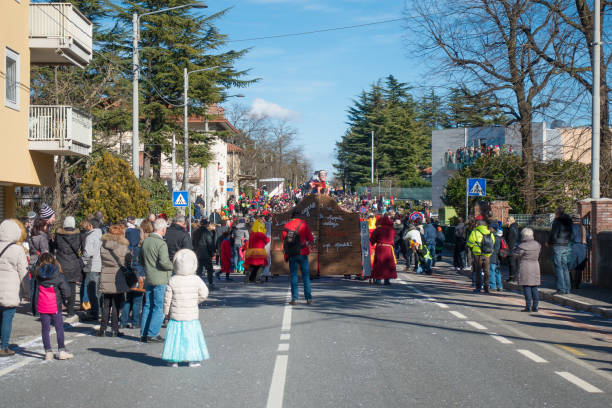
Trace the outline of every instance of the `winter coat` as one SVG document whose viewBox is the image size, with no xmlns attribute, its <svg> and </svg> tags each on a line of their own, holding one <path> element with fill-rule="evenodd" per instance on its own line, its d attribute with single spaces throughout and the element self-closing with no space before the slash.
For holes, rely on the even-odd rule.
<svg viewBox="0 0 612 408">
<path fill-rule="evenodd" d="M 250 235 L 247 248 L 245 255 L 245 268 L 248 266 L 266 266 L 268 262 L 268 254 L 265 248 L 269 241 L 271 239 L 266 236 L 265 232 L 251 232 Z"/>
<path fill-rule="evenodd" d="M 506 241 L 510 250 L 513 251 L 518 243 L 519 238 L 519 234 L 517 225 L 516 223 L 512 223 L 508 228 L 508 230 L 506 236 Z"/>
<path fill-rule="evenodd" d="M 374 260 L 372 272 L 372 279 L 393 279 L 397 278 L 396 267 L 396 261 L 393 248 L 395 232 L 392 226 L 391 220 L 387 217 L 383 217 L 380 222 L 380 224 L 370 236 L 370 242 L 375 248 Z"/>
<path fill-rule="evenodd" d="M 395 245 L 402 240 L 402 232 L 404 228 L 403 224 L 398 220 L 396 220 L 393 224 L 393 228 L 395 232 L 394 243 Z"/>
<path fill-rule="evenodd" d="M 540 273 L 539 258 L 541 246 L 536 240 L 529 240 L 528 241 L 524 241 L 519 244 L 514 251 L 514 255 L 519 259 L 519 285 L 530 286 L 540 286 Z"/>
<path fill-rule="evenodd" d="M 551 245 L 567 246 L 572 238 L 572 221 L 570 217 L 566 214 L 562 214 L 561 216 L 556 218 L 553 222 L 551 227 L 551 231 L 548 238 L 548 243 Z"/>
<path fill-rule="evenodd" d="M 165 239 L 168 248 L 169 258 L 172 261 L 175 254 L 181 249 L 193 249 L 193 246 L 191 238 L 189 234 L 184 227 L 174 223 L 169 227 L 168 227 L 166 232 Z"/>
<path fill-rule="evenodd" d="M 437 233 L 436 229 L 433 224 L 426 224 L 424 228 L 424 237 L 425 241 L 428 245 L 431 244 L 435 245 L 436 237 L 436 233 Z"/>
<path fill-rule="evenodd" d="M 128 228 L 125 233 L 125 237 L 129 242 L 129 248 L 131 255 L 131 270 L 135 273 L 140 277 L 145 277 L 143 266 L 138 262 L 138 257 L 141 249 L 140 245 L 143 235 L 143 231 L 139 228 Z"/>
<path fill-rule="evenodd" d="M 102 244 L 101 238 L 103 234 L 101 229 L 95 228 L 88 232 L 85 239 L 85 244 L 82 251 L 84 264 L 85 262 L 84 272 L 100 272 L 102 267 L 100 252 Z"/>
<path fill-rule="evenodd" d="M 216 249 L 214 237 L 214 233 L 206 226 L 202 226 L 198 243 L 198 249 L 197 253 L 198 259 L 203 260 L 207 260 L 212 259 Z"/>
<path fill-rule="evenodd" d="M 234 231 L 233 230 L 234 247 L 237 248 L 241 247 L 245 241 L 249 239 L 249 232 L 245 224 L 243 223 L 239 223 L 236 227 Z"/>
<path fill-rule="evenodd" d="M 163 310 L 165 315 L 174 320 L 181 321 L 191 321 L 199 319 L 199 310 L 198 305 L 207 298 L 209 292 L 207 287 L 203 280 L 195 274 L 198 266 L 197 257 L 193 251 L 185 249 L 177 252 L 174 262 L 174 276 L 171 277 L 166 287 Z"/>
<path fill-rule="evenodd" d="M 62 268 L 62 272 L 66 277 L 69 282 L 81 282 L 82 278 L 82 273 L 81 262 L 79 252 L 81 249 L 81 245 L 80 230 L 73 228 L 61 228 L 57 230 L 55 237 L 56 257 Z"/>
<path fill-rule="evenodd" d="M 105 294 L 114 294 L 123 293 L 129 291 L 129 287 L 127 283 L 125 275 L 129 270 L 129 266 L 131 262 L 131 253 L 129 249 L 129 242 L 124 236 L 109 234 L 102 235 L 102 243 L 101 254 L 102 266 L 99 283 L 99 292 Z"/>
<path fill-rule="evenodd" d="M 494 244 L 496 240 L 494 234 L 490 232 L 489 227 L 485 225 L 480 225 L 475 228 L 470 234 L 466 245 L 472 250 L 473 255 L 477 256 L 482 255 L 486 256 L 490 256 L 490 254 L 481 254 L 481 245 L 485 235 L 491 235 Z"/>
<path fill-rule="evenodd" d="M 53 306 L 52 302 L 55 301 L 55 313 L 61 310 L 62 304 L 67 302 L 71 295 L 70 287 L 64 275 L 60 271 L 59 267 L 54 264 L 47 264 L 37 268 L 36 280 L 36 284 L 34 292 L 34 300 L 32 304 L 34 314 L 39 313 L 48 313 L 55 314 L 49 309 Z M 54 296 L 55 299 L 45 296 L 49 293 L 43 288 L 53 288 Z"/>
<path fill-rule="evenodd" d="M 139 256 L 139 263 L 144 266 L 146 278 L 145 285 L 150 286 L 167 285 L 170 277 L 172 273 L 173 265 L 169 258 L 167 244 L 160 235 L 156 233 L 151 233 L 144 241 Z"/>
<path fill-rule="evenodd" d="M 220 250 L 221 262 L 221 272 L 226 273 L 231 273 L 232 251 L 230 241 L 229 239 L 223 239 Z"/>
<path fill-rule="evenodd" d="M 493 252 L 490 257 L 490 264 L 495 264 L 495 265 L 499 264 L 499 252 L 501 247 L 501 243 L 502 241 L 501 237 L 496 237 L 496 239 L 494 243 L 494 247 Z"/>
<path fill-rule="evenodd" d="M 39 235 L 30 237 L 29 243 L 30 249 L 30 256 L 34 258 L 35 262 L 38 258 L 38 256 L 44 253 L 48 253 L 50 251 L 49 244 L 49 238 L 47 233 L 40 231 Z"/>
<path fill-rule="evenodd" d="M 16 243 L 21 239 L 22 231 L 18 224 L 14 220 L 6 219 L 0 225 L 0 252 L 10 245 L 9 247 L 0 258 L 0 306 L 8 308 L 18 307 L 20 303 L 20 285 L 27 273 L 28 269 L 28 262 L 24 247 Z"/>
</svg>

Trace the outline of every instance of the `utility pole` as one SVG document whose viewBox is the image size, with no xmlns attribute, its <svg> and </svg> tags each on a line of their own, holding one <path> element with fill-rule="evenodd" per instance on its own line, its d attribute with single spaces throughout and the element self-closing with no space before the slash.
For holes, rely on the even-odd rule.
<svg viewBox="0 0 612 408">
<path fill-rule="evenodd" d="M 600 95 L 601 91 L 600 74 L 601 46 L 600 19 L 600 0 L 594 0 L 593 19 L 593 51 L 592 70 L 593 74 L 592 95 L 592 166 L 591 193 L 591 199 L 600 199 L 600 179 L 599 175 L 600 169 Z"/>
<path fill-rule="evenodd" d="M 139 170 L 139 94 L 138 90 L 139 74 L 138 39 L 139 38 L 138 15 L 137 13 L 133 13 L 133 69 L 133 79 L 132 83 L 133 91 L 132 140 L 132 169 L 134 174 L 137 179 L 140 177 Z"/>
<path fill-rule="evenodd" d="M 372 129 L 371 136 L 371 184 L 374 184 L 374 132 Z"/>
</svg>

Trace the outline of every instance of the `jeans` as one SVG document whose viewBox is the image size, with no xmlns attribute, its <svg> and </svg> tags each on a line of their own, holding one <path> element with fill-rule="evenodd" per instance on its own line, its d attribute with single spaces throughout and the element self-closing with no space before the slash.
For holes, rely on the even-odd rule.
<svg viewBox="0 0 612 408">
<path fill-rule="evenodd" d="M 304 255 L 297 255 L 289 258 L 289 263 L 291 287 L 292 300 L 297 302 L 299 293 L 298 282 L 298 265 L 301 271 L 304 288 L 304 296 L 306 300 L 312 300 L 310 281 L 308 256 Z"/>
<path fill-rule="evenodd" d="M 501 271 L 498 264 L 490 264 L 489 271 L 490 271 L 489 284 L 490 289 L 503 289 L 501 273 Z"/>
<path fill-rule="evenodd" d="M 435 266 L 436 256 L 436 250 L 435 241 L 430 241 L 432 242 L 426 242 L 426 246 L 428 247 L 430 254 L 432 258 L 431 265 L 433 267 Z"/>
<path fill-rule="evenodd" d="M 526 302 L 526 308 L 535 311 L 538 307 L 539 297 L 538 290 L 538 286 L 523 286 L 524 294 Z"/>
<path fill-rule="evenodd" d="M 148 337 L 153 337 L 158 336 L 164 319 L 163 308 L 163 303 L 166 289 L 166 285 L 159 285 L 155 286 L 146 286 L 145 300 L 145 304 L 143 308 L 142 314 L 141 337 L 147 336 Z"/>
<path fill-rule="evenodd" d="M 61 350 L 65 348 L 64 339 L 64 332 L 62 312 L 60 307 L 56 314 L 50 314 L 40 313 L 40 319 L 42 327 L 42 338 L 45 351 L 51 351 L 52 349 L 50 342 L 50 324 L 52 319 L 55 327 L 57 338 L 58 348 Z"/>
<path fill-rule="evenodd" d="M 232 250 L 232 267 L 233 271 L 236 271 L 238 268 L 239 260 L 240 262 L 239 249 L 241 247 L 233 247 Z"/>
<path fill-rule="evenodd" d="M 463 244 L 455 244 L 453 256 L 453 260 L 454 266 L 461 269 L 465 268 L 464 267 L 463 253 L 465 245 Z"/>
<path fill-rule="evenodd" d="M 16 312 L 16 308 L 10 308 L 0 307 L 0 331 L 1 345 L 0 349 L 4 350 L 8 348 L 11 333 L 12 329 L 12 323 L 14 316 Z"/>
<path fill-rule="evenodd" d="M 490 257 L 483 255 L 474 255 L 473 262 L 473 272 L 475 276 L 476 283 L 476 287 L 475 289 L 479 291 L 484 288 L 487 291 L 486 285 L 489 280 L 489 273 Z"/>
<path fill-rule="evenodd" d="M 569 293 L 571 285 L 570 280 L 567 260 L 570 250 L 568 245 L 553 245 L 552 249 L 553 251 L 553 258 L 554 266 L 556 277 L 557 282 L 556 283 L 557 290 L 563 293 Z"/>
<path fill-rule="evenodd" d="M 126 301 L 123 306 L 121 313 L 121 326 L 125 327 L 129 322 L 135 327 L 140 327 L 141 323 L 142 299 L 143 301 L 144 294 L 140 292 L 132 292 L 127 293 Z M 130 310 L 132 314 L 130 318 Z"/>
<path fill-rule="evenodd" d="M 86 287 L 88 298 L 90 302 L 91 306 L 91 312 L 93 316 L 98 316 L 100 312 L 100 296 L 98 292 L 98 288 L 100 276 L 100 272 L 88 272 L 86 279 Z"/>
</svg>

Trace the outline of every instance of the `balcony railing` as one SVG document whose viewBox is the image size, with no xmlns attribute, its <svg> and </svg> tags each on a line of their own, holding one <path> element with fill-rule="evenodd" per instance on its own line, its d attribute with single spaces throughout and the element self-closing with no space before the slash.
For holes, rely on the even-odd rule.
<svg viewBox="0 0 612 408">
<path fill-rule="evenodd" d="M 31 105 L 30 109 L 29 122 L 29 149 L 56 155 L 65 155 L 86 156 L 91 153 L 92 143 L 92 123 L 91 116 L 70 106 L 49 106 Z"/>
<path fill-rule="evenodd" d="M 31 3 L 29 7 L 29 31 L 31 58 L 31 64 L 58 65 L 76 65 L 82 67 L 91 62 L 93 46 L 92 37 L 93 32 L 92 24 L 79 10 L 69 3 Z"/>
</svg>

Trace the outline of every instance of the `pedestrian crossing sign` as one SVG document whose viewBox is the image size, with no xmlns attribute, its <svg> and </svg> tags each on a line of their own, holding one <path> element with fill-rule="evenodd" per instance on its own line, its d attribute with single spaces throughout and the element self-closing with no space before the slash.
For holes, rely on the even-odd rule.
<svg viewBox="0 0 612 408">
<path fill-rule="evenodd" d="M 175 207 L 187 207 L 188 205 L 188 192 L 186 191 L 174 191 L 172 195 L 172 200 L 174 208 Z"/>
<path fill-rule="evenodd" d="M 482 197 L 486 196 L 486 179 L 478 178 L 468 178 L 468 196 L 475 196 Z"/>
</svg>

